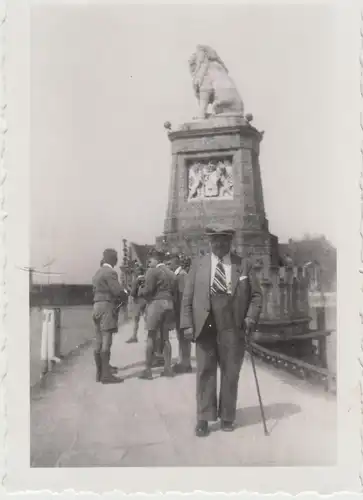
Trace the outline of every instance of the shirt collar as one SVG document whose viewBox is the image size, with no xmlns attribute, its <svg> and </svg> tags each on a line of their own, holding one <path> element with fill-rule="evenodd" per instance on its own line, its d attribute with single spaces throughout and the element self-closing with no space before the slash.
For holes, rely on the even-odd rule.
<svg viewBox="0 0 363 500">
<path fill-rule="evenodd" d="M 112 269 L 114 268 L 109 264 L 107 263 L 103 263 L 103 267 L 108 267 Z"/>
<path fill-rule="evenodd" d="M 156 268 L 161 266 L 165 265 L 162 261 L 160 264 L 159 262 L 156 266 Z"/>
<path fill-rule="evenodd" d="M 178 275 L 180 272 L 182 268 L 180 265 L 175 271 L 175 275 Z"/>
<path fill-rule="evenodd" d="M 225 264 L 231 264 L 231 256 L 230 252 L 223 257 L 222 262 Z M 211 255 L 213 260 L 219 262 L 221 259 L 212 252 Z"/>
</svg>

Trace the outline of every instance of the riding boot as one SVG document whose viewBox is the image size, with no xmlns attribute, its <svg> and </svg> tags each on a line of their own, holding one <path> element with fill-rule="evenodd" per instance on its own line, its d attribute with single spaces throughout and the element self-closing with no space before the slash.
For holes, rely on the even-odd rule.
<svg viewBox="0 0 363 500">
<path fill-rule="evenodd" d="M 101 360 L 101 356 L 99 352 L 94 352 L 94 356 L 96 367 L 96 382 L 100 382 L 101 378 L 102 364 Z"/>
<path fill-rule="evenodd" d="M 173 377 L 174 374 L 171 366 L 171 362 L 172 352 L 171 345 L 169 340 L 168 340 L 164 342 L 163 354 L 164 358 L 164 369 L 162 373 L 161 372 L 161 376 L 169 377 Z"/>
<path fill-rule="evenodd" d="M 107 352 L 102 352 L 101 355 L 102 366 L 101 377 L 101 381 L 103 384 L 107 384 L 118 383 L 124 382 L 124 380 L 120 378 L 114 377 L 111 372 L 109 364 L 109 353 Z"/>
<path fill-rule="evenodd" d="M 111 366 L 110 363 L 111 352 L 109 350 L 108 352 L 108 365 L 111 373 L 117 373 L 118 370 L 117 367 Z"/>
<path fill-rule="evenodd" d="M 146 359 L 145 368 L 141 374 L 140 374 L 139 378 L 143 379 L 152 380 L 152 369 L 151 371 L 152 366 L 154 349 L 154 342 L 153 338 L 149 337 L 148 337 L 147 341 L 146 350 Z"/>
<path fill-rule="evenodd" d="M 153 366 L 157 367 L 164 366 L 165 362 L 164 361 L 163 349 L 162 342 L 160 336 L 160 334 L 158 334 L 155 341 L 154 358 L 153 362 Z"/>
</svg>

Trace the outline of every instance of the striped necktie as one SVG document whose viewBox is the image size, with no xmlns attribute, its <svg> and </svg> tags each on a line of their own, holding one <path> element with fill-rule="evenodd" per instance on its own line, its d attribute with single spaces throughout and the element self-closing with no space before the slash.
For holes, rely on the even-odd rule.
<svg viewBox="0 0 363 500">
<path fill-rule="evenodd" d="M 212 287 L 211 286 L 211 291 L 212 295 L 218 294 L 221 293 L 227 293 L 227 289 L 226 278 L 225 270 L 223 265 L 223 261 L 224 260 L 220 259 L 216 267 Z"/>
</svg>

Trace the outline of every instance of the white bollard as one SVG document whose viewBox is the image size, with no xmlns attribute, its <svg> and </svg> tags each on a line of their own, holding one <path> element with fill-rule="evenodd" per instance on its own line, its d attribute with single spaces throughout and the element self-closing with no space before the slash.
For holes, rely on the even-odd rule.
<svg viewBox="0 0 363 500">
<path fill-rule="evenodd" d="M 49 321 L 48 317 L 49 315 L 49 311 L 45 309 L 44 309 L 42 313 L 43 318 L 42 323 L 41 346 L 41 353 L 40 353 L 42 364 L 42 375 L 43 375 L 48 372 L 48 327 Z"/>
<path fill-rule="evenodd" d="M 59 348 L 59 325 L 57 324 L 56 317 L 56 311 L 53 309 L 44 309 L 43 312 L 42 333 L 41 342 L 41 351 L 42 371 L 42 375 L 44 375 L 48 372 L 52 370 L 52 363 L 58 363 L 62 360 L 57 356 Z"/>
<path fill-rule="evenodd" d="M 47 351 L 48 367 L 50 372 L 52 367 L 51 362 L 54 357 L 55 353 L 54 351 L 55 333 L 55 318 L 54 311 L 52 310 L 48 310 L 48 338 L 47 347 L 48 347 Z"/>
</svg>

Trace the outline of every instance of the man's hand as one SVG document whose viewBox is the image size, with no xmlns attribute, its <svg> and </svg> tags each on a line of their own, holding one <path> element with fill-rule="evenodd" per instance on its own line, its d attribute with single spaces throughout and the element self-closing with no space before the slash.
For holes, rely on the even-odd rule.
<svg viewBox="0 0 363 500">
<path fill-rule="evenodd" d="M 194 329 L 192 328 L 187 328 L 183 330 L 184 334 L 184 339 L 191 342 L 194 340 Z"/>
<path fill-rule="evenodd" d="M 245 332 L 248 337 L 250 337 L 255 328 L 255 321 L 248 317 L 246 317 L 244 321 Z"/>
</svg>

